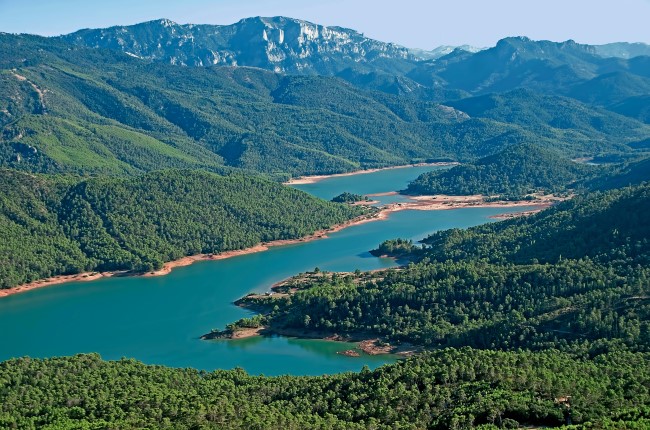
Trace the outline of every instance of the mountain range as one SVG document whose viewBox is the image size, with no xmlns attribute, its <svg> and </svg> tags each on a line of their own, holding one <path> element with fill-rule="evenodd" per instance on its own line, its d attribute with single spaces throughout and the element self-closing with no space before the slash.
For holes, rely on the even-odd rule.
<svg viewBox="0 0 650 430">
<path fill-rule="evenodd" d="M 533 41 L 525 37 L 507 38 L 488 49 L 442 47 L 426 54 L 392 44 L 372 40 L 353 30 L 323 26 L 284 17 L 266 18 L 248 18 L 230 26 L 182 25 L 163 19 L 125 27 L 80 31 L 60 37 L 0 34 L 0 91 L 8 96 L 0 100 L 0 165 L 28 171 L 127 174 L 172 167 L 225 172 L 244 169 L 277 176 L 332 173 L 430 160 L 473 160 L 499 152 L 510 144 L 531 143 L 556 150 L 568 158 L 645 153 L 649 139 L 650 57 L 633 55 L 645 52 L 642 45 L 624 44 L 601 47 L 568 42 Z"/>
<path fill-rule="evenodd" d="M 440 87 L 474 93 L 500 91 L 533 84 L 543 90 L 568 91 L 567 87 L 581 80 L 594 78 L 603 73 L 627 72 L 648 77 L 646 61 L 619 61 L 650 55 L 650 46 L 643 43 L 615 43 L 603 45 L 583 45 L 570 40 L 565 42 L 533 41 L 525 37 L 504 38 L 494 47 L 486 49 L 469 46 L 441 46 L 430 51 L 408 48 L 371 39 L 354 30 L 338 27 L 327 27 L 302 20 L 283 17 L 252 17 L 230 25 L 181 25 L 167 19 L 161 19 L 130 26 L 120 26 L 103 29 L 86 29 L 60 37 L 64 41 L 80 46 L 118 50 L 139 58 L 164 62 L 176 65 L 199 66 L 225 65 L 258 67 L 280 73 L 337 76 L 368 88 L 432 98 L 438 101 L 463 94 L 431 91 Z"/>
<path fill-rule="evenodd" d="M 190 66 L 234 65 L 262 67 L 280 72 L 305 74 L 314 73 L 320 74 L 335 73 L 348 67 L 361 66 L 373 71 L 380 69 L 396 70 L 401 62 L 403 68 L 408 68 L 408 64 L 437 59 L 457 51 L 471 53 L 476 53 L 487 49 L 467 45 L 455 46 L 443 45 L 431 50 L 409 48 L 368 38 L 353 29 L 338 27 L 328 27 L 298 19 L 278 16 L 274 17 L 250 17 L 230 25 L 211 25 L 179 24 L 168 19 L 160 19 L 129 26 L 117 26 L 101 29 L 85 29 L 60 37 L 65 41 L 81 46 L 116 49 L 137 57 Z M 585 46 L 593 54 L 605 58 L 630 58 L 650 55 L 650 45 L 642 43 L 628 43 L 620 42 L 601 45 Z"/>
<path fill-rule="evenodd" d="M 266 18 L 256 17 L 244 19 L 232 25 L 180 25 L 166 18 L 126 27 L 114 27 L 96 30 L 83 30 L 61 37 L 65 41 L 85 47 L 117 49 L 136 57 L 167 62 L 174 65 L 205 66 L 219 65 L 259 67 L 283 73 L 316 74 L 334 74 L 349 67 L 356 66 L 370 70 L 381 69 L 391 71 L 399 71 L 418 59 L 408 49 L 392 44 L 372 40 L 353 30 L 339 27 L 326 27 L 305 21 L 281 17 Z"/>
</svg>

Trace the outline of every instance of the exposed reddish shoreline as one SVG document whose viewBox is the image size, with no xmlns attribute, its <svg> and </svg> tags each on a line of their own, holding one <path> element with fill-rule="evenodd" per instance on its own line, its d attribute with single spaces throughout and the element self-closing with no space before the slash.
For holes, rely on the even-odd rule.
<svg viewBox="0 0 650 430">
<path fill-rule="evenodd" d="M 370 169 L 361 170 L 337 174 L 304 176 L 293 178 L 283 184 L 288 185 L 298 185 L 315 183 L 328 178 L 351 176 L 362 174 L 374 173 L 379 171 L 413 167 L 430 166 L 450 166 L 460 164 L 456 162 L 438 162 L 434 163 L 419 163 L 413 164 Z"/>
<path fill-rule="evenodd" d="M 218 260 L 265 251 L 272 247 L 306 242 L 326 238 L 328 234 L 333 233 L 352 226 L 374 221 L 387 219 L 390 213 L 405 210 L 447 210 L 471 207 L 500 207 L 537 206 L 535 210 L 524 212 L 527 214 L 541 210 L 553 204 L 553 200 L 546 198 L 536 201 L 508 201 L 486 202 L 482 201 L 483 196 L 447 196 L 439 195 L 437 196 L 423 196 L 411 197 L 411 201 L 386 205 L 377 212 L 359 217 L 298 239 L 278 240 L 259 244 L 245 249 L 229 251 L 217 254 L 201 254 L 185 257 L 165 263 L 163 267 L 157 271 L 142 273 L 137 273 L 125 271 L 109 272 L 88 272 L 71 275 L 61 275 L 32 282 L 8 289 L 0 289 L 0 298 L 41 288 L 69 282 L 90 281 L 106 277 L 123 276 L 140 276 L 147 277 L 167 275 L 175 268 L 187 266 L 199 261 Z"/>
<path fill-rule="evenodd" d="M 125 271 L 103 272 L 87 272 L 70 275 L 61 275 L 35 281 L 8 289 L 0 289 L 0 299 L 12 295 L 22 293 L 36 289 L 69 282 L 90 281 L 107 277 L 124 276 L 135 276 L 148 277 L 168 275 L 174 268 L 187 266 L 199 261 L 221 260 L 233 257 L 265 251 L 272 247 L 306 242 L 326 238 L 328 234 L 336 232 L 348 227 L 380 219 L 386 219 L 385 213 L 376 212 L 368 215 L 364 215 L 334 226 L 328 229 L 320 230 L 310 235 L 296 239 L 278 240 L 262 243 L 255 246 L 239 250 L 228 251 L 217 254 L 201 254 L 183 257 L 179 259 L 165 263 L 162 268 L 156 271 L 142 273 Z"/>
</svg>

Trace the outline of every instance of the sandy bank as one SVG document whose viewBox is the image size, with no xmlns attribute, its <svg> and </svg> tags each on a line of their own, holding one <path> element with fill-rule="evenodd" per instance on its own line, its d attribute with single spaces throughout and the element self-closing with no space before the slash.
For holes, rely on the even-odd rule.
<svg viewBox="0 0 650 430">
<path fill-rule="evenodd" d="M 538 211 L 548 207 L 561 200 L 552 196 L 543 196 L 536 200 L 508 201 L 485 201 L 485 196 L 480 195 L 460 196 L 435 195 L 433 196 L 411 196 L 408 201 L 386 205 L 381 210 L 381 214 L 406 210 L 423 210 L 427 211 L 438 210 L 446 210 L 475 207 L 478 208 L 501 208 L 520 207 L 524 206 L 529 207 L 537 207 L 534 211 Z M 524 211 L 517 214 L 523 215 Z M 533 211 L 526 211 L 527 214 Z"/>
<path fill-rule="evenodd" d="M 355 175 L 373 173 L 380 171 L 414 167 L 431 166 L 433 167 L 438 166 L 452 166 L 460 163 L 454 162 L 439 162 L 437 163 L 421 163 L 380 168 L 360 170 L 351 172 L 327 175 L 321 175 L 303 176 L 291 179 L 283 184 L 288 185 L 298 185 L 315 183 L 328 178 L 351 176 Z"/>
<path fill-rule="evenodd" d="M 249 328 L 238 330 L 232 333 L 230 339 L 236 340 L 237 339 L 243 339 L 253 337 L 260 335 L 260 332 L 264 330 L 263 326 L 258 328 Z"/>
<path fill-rule="evenodd" d="M 243 328 L 232 331 L 228 330 L 220 331 L 213 331 L 210 333 L 201 336 L 200 339 L 205 340 L 235 340 L 242 339 L 264 335 L 267 328 L 263 327 L 257 327 L 255 328 Z"/>
<path fill-rule="evenodd" d="M 391 191 L 393 192 L 384 192 L 380 193 L 366 194 L 367 197 L 375 197 L 388 196 L 392 196 L 399 195 L 399 192 L 395 191 Z"/>
</svg>

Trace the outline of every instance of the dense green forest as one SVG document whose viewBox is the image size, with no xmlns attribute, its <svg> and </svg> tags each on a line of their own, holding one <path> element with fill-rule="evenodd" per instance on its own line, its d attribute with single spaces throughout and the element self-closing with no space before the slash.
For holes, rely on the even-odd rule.
<svg viewBox="0 0 650 430">
<path fill-rule="evenodd" d="M 531 194 L 539 192 L 546 193 L 582 192 L 592 190 L 606 190 L 641 184 L 650 181 L 650 159 L 645 153 L 631 154 L 624 156 L 620 154 L 598 157 L 605 164 L 599 165 L 579 163 L 571 160 L 554 150 L 546 149 L 534 144 L 523 143 L 510 146 L 496 154 L 457 166 L 449 170 L 424 173 L 410 183 L 404 192 L 408 194 L 430 194 L 462 195 L 483 194 L 487 196 L 498 195 L 500 199 L 520 199 L 531 198 Z"/>
<path fill-rule="evenodd" d="M 563 259 L 591 258 L 608 265 L 629 260 L 647 264 L 648 242 L 650 235 L 650 224 L 646 221 L 650 208 L 650 185 L 639 186 L 578 196 L 530 217 L 523 217 L 500 223 L 487 224 L 468 229 L 454 229 L 436 233 L 423 240 L 427 244 L 426 255 L 439 261 L 451 260 L 455 261 L 485 259 L 491 262 L 534 263 L 555 263 Z"/>
<path fill-rule="evenodd" d="M 537 353 L 484 351 L 465 348 L 440 350 L 375 370 L 318 377 L 273 377 L 250 376 L 241 370 L 207 372 L 144 365 L 133 360 L 104 362 L 95 354 L 39 360 L 24 358 L 0 363 L 0 427 L 10 429 L 96 429 L 100 428 L 215 429 L 463 429 L 478 426 L 484 429 L 559 426 L 570 422 L 578 426 L 572 429 L 645 429 L 650 425 L 649 392 L 650 377 L 647 353 L 611 352 L 590 361 L 552 350 Z"/>
<path fill-rule="evenodd" d="M 424 173 L 408 185 L 406 192 L 410 194 L 431 194 L 464 195 L 481 194 L 489 196 L 498 195 L 502 198 L 522 198 L 527 195 L 538 192 L 552 193 L 564 191 L 578 180 L 597 175 L 598 171 L 595 167 L 575 163 L 554 151 L 544 149 L 536 145 L 521 144 L 508 147 L 497 154 L 485 157 L 474 162 L 460 165 L 448 170 Z"/>
<path fill-rule="evenodd" d="M 419 248 L 415 245 L 414 245 L 412 240 L 408 240 L 399 238 L 397 239 L 387 240 L 381 243 L 378 248 L 370 251 L 371 255 L 380 256 L 403 257 L 410 258 L 418 252 Z"/>
<path fill-rule="evenodd" d="M 405 241 L 391 241 L 380 248 L 398 251 L 398 256 L 410 255 L 414 262 L 402 269 L 372 273 L 369 280 L 365 275 L 352 274 L 329 277 L 299 287 L 299 291 L 288 297 L 247 298 L 244 302 L 266 310 L 254 322 L 280 332 L 289 328 L 331 333 L 380 336 L 394 342 L 405 342 L 432 347 L 461 346 L 505 350 L 558 348 L 572 353 L 594 355 L 603 350 L 625 348 L 636 351 L 650 351 L 650 268 L 649 226 L 645 219 L 650 207 L 650 185 L 576 198 L 533 216 L 462 230 L 455 229 L 435 234 L 425 240 L 425 247 L 420 249 Z"/>
<path fill-rule="evenodd" d="M 365 201 L 369 201 L 368 197 L 359 194 L 344 192 L 331 199 L 331 201 L 339 203 L 355 203 Z"/>
<path fill-rule="evenodd" d="M 176 170 L 154 172 L 129 178 L 92 178 L 35 176 L 5 169 L 0 171 L 0 285 L 4 288 L 55 275 L 94 271 L 126 270 L 147 271 L 160 268 L 164 262 L 199 253 L 213 253 L 249 247 L 267 241 L 300 237 L 360 215 L 366 209 L 322 201 L 297 190 L 263 179 L 238 175 L 224 177 L 205 172 Z"/>
</svg>

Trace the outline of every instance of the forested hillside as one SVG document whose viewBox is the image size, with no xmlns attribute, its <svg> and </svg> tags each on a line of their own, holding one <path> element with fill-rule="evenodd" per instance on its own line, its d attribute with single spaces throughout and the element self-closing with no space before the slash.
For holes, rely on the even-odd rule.
<svg viewBox="0 0 650 430">
<path fill-rule="evenodd" d="M 93 428 L 230 429 L 464 429 L 476 426 L 485 429 L 529 427 L 558 427 L 570 422 L 578 426 L 571 429 L 642 429 L 650 426 L 648 354 L 619 352 L 602 355 L 596 360 L 586 360 L 553 350 L 538 353 L 482 351 L 465 348 L 439 351 L 375 370 L 318 377 L 251 377 L 241 370 L 207 372 L 144 365 L 133 360 L 106 362 L 93 355 L 37 360 L 26 358 L 0 363 L 0 380 L 4 388 L 0 393 L 0 425 L 4 428 L 37 429 Z"/>
<path fill-rule="evenodd" d="M 650 124 L 650 95 L 639 95 L 637 96 L 633 96 L 611 106 L 611 110 L 619 113 L 639 120 L 647 124 Z"/>
<path fill-rule="evenodd" d="M 607 265 L 618 264 L 645 263 L 649 249 L 650 226 L 646 221 L 650 208 L 650 185 L 646 185 L 578 196 L 540 213 L 529 217 L 523 217 L 499 223 L 487 224 L 464 230 L 454 229 L 436 233 L 423 240 L 427 245 L 426 255 L 433 259 L 461 261 L 468 259 L 486 259 L 492 262 L 528 263 L 532 262 L 555 263 L 567 258 L 572 259 L 590 258 L 598 260 Z"/>
<path fill-rule="evenodd" d="M 182 68 L 138 60 L 115 52 L 72 47 L 62 42 L 37 37 L 0 35 L 0 51 L 3 55 L 1 81 L 8 94 L 2 116 L 2 164 L 21 170 L 50 172 L 133 173 L 167 167 L 198 168 L 221 172 L 223 165 L 271 173 L 295 174 L 345 172 L 360 168 L 402 164 L 431 157 L 449 157 L 456 139 L 461 140 L 466 127 L 485 138 L 507 142 L 514 131 L 508 125 L 481 121 L 463 124 L 464 116 L 434 104 L 418 104 L 377 93 L 365 92 L 334 78 L 295 78 L 251 68 Z M 451 142 L 439 142 L 435 133 L 456 136 Z M 460 152 L 467 155 L 474 149 L 465 145 Z M 479 137 L 475 136 L 468 143 L 474 144 Z"/>
<path fill-rule="evenodd" d="M 244 298 L 244 303 L 265 309 L 267 313 L 243 324 L 254 323 L 281 332 L 287 329 L 367 336 L 381 336 L 393 342 L 408 342 L 429 347 L 464 346 L 502 350 L 559 348 L 568 352 L 592 355 L 599 351 L 623 347 L 633 350 L 648 351 L 650 347 L 650 291 L 648 287 L 650 255 L 648 224 L 644 220 L 650 208 L 650 186 L 641 186 L 577 199 L 532 216 L 463 230 L 456 229 L 437 233 L 425 240 L 425 250 L 411 249 L 411 258 L 417 262 L 403 269 L 372 273 L 368 281 L 364 275 L 334 276 L 300 286 L 299 291 L 289 297 Z"/>
<path fill-rule="evenodd" d="M 174 170 L 151 173 L 126 179 L 106 178 L 84 179 L 72 177 L 34 176 L 6 169 L 1 171 L 0 190 L 0 287 L 5 288 L 50 276 L 99 270 L 104 271 L 120 270 L 147 271 L 160 268 L 164 262 L 199 253 L 215 253 L 249 247 L 265 241 L 296 238 L 347 220 L 364 212 L 363 208 L 322 201 L 297 190 L 265 180 L 236 175 L 224 177 L 209 173 Z"/>
<path fill-rule="evenodd" d="M 245 67 L 180 67 L 135 58 L 115 51 L 77 47 L 58 39 L 2 34 L 0 38 L 0 91 L 8 96 L 0 100 L 0 165 L 26 171 L 55 173 L 132 174 L 163 168 L 202 169 L 219 173 L 237 169 L 262 172 L 284 178 L 293 175 L 342 172 L 435 159 L 471 160 L 498 152 L 510 144 L 529 142 L 557 150 L 570 157 L 635 151 L 628 145 L 650 138 L 650 127 L 638 121 L 578 103 L 524 94 L 507 96 L 510 103 L 516 99 L 520 113 L 516 118 L 495 111 L 475 112 L 468 103 L 458 105 L 471 111 L 470 115 L 452 107 L 406 97 L 361 89 L 335 77 L 291 76 Z M 552 120 L 574 110 L 573 121 L 562 123 Z M 542 123 L 527 121 L 532 117 L 543 118 Z"/>
<path fill-rule="evenodd" d="M 527 195 L 538 192 L 552 193 L 567 190 L 578 180 L 597 175 L 599 171 L 594 167 L 576 163 L 551 150 L 546 150 L 535 145 L 522 144 L 511 146 L 496 154 L 447 170 L 424 173 L 408 185 L 406 192 L 410 194 L 423 194 L 470 195 L 475 194 L 498 195 L 502 198 L 522 198 Z"/>
<path fill-rule="evenodd" d="M 624 144 L 633 141 L 638 134 L 634 131 L 638 124 L 635 120 L 618 115 L 599 107 L 595 107 L 572 98 L 555 95 L 541 94 L 530 89 L 524 88 L 502 93 L 495 93 L 448 102 L 446 104 L 468 114 L 469 116 L 489 119 L 511 124 L 516 124 L 537 135 L 548 137 L 561 142 L 560 149 L 576 145 L 588 147 L 591 142 L 591 151 L 596 154 L 605 142 L 618 142 L 620 151 L 626 151 Z M 644 94 L 649 86 L 630 91 L 631 94 Z M 602 94 L 603 92 L 594 91 L 590 94 Z"/>
</svg>

